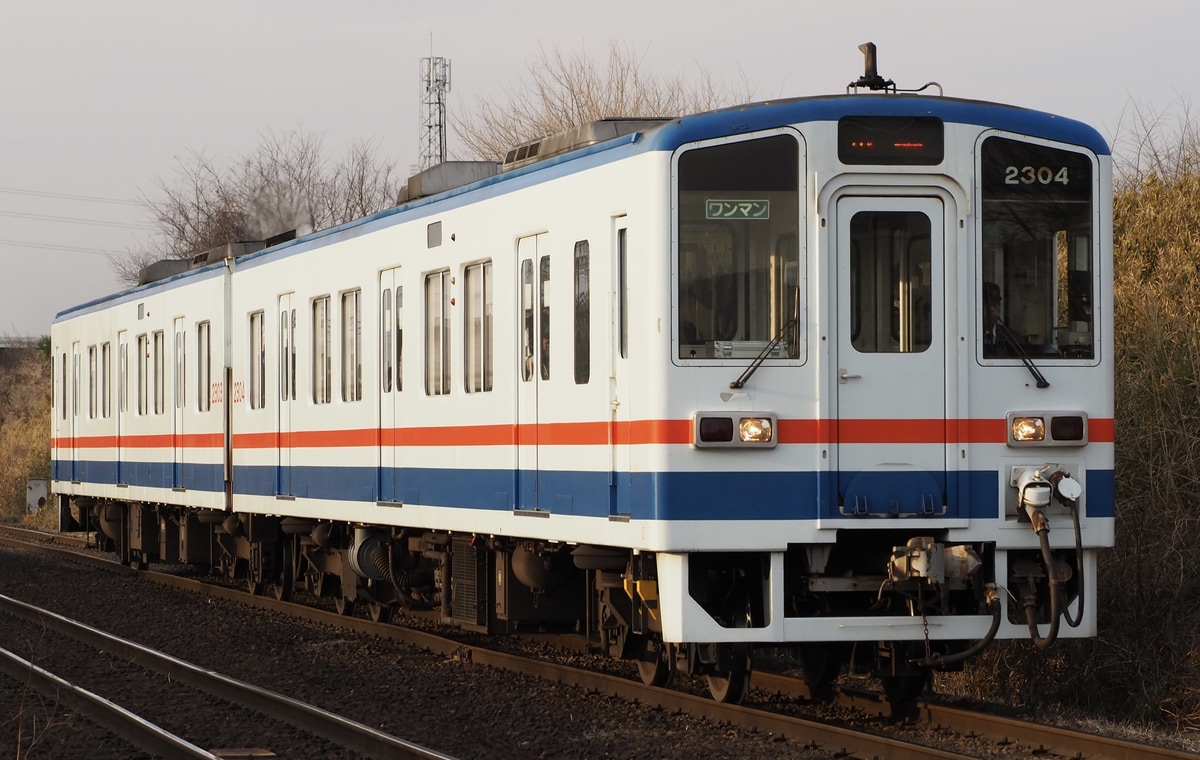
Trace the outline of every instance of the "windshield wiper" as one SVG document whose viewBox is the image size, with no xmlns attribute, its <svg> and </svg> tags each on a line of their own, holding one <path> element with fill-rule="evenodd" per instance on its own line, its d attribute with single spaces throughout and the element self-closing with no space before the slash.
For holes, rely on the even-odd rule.
<svg viewBox="0 0 1200 760">
<path fill-rule="evenodd" d="M 729 384 L 730 389 L 741 389 L 765 360 L 783 340 L 789 329 L 797 327 L 797 318 L 792 318 L 782 326 L 779 332 L 766 346 L 737 379 Z M 797 346 L 796 336 L 794 331 L 788 358 L 796 358 Z"/>
<path fill-rule="evenodd" d="M 1006 324 L 1000 320 L 996 320 L 996 327 L 1002 332 L 1006 341 L 1017 355 L 1035 379 L 1037 388 L 1048 388 L 1050 384 L 1036 366 L 1029 355 L 1021 346 L 1018 338 Z"/>
</svg>

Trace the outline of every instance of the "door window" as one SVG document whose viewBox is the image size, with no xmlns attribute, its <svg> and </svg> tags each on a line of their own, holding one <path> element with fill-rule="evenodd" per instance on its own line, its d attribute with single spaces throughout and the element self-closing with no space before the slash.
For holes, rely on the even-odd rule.
<svg viewBox="0 0 1200 760">
<path fill-rule="evenodd" d="M 927 350 L 931 342 L 931 279 L 930 220 L 925 214 L 914 212 L 870 212 L 855 213 L 850 223 L 850 311 L 852 346 L 861 353 L 913 353 Z"/>
</svg>

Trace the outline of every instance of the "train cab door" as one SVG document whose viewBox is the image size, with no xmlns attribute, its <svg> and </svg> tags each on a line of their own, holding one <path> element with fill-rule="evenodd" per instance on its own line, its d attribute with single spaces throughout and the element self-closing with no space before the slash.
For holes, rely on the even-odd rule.
<svg viewBox="0 0 1200 760">
<path fill-rule="evenodd" d="M 184 444 L 184 422 L 186 374 L 184 318 L 178 316 L 174 321 L 173 329 L 174 341 L 173 364 L 173 448 L 172 485 L 173 489 L 182 489 L 184 485 L 184 458 L 186 454 Z"/>
<path fill-rule="evenodd" d="M 293 495 L 292 472 L 292 457 L 293 405 L 297 398 L 296 379 L 296 315 L 292 292 L 279 296 L 278 303 L 279 322 L 278 363 L 278 385 L 280 397 L 277 424 L 277 448 L 276 495 Z"/>
<path fill-rule="evenodd" d="M 539 439 L 540 399 L 545 383 L 550 380 L 549 350 L 549 266 L 548 246 L 538 244 L 545 236 L 531 236 L 518 240 L 519 284 L 519 377 L 517 399 L 517 416 L 516 477 L 514 507 L 519 510 L 538 510 L 545 505 L 539 497 Z"/>
<path fill-rule="evenodd" d="M 936 197 L 849 197 L 836 201 L 837 302 L 836 379 L 836 457 L 838 496 L 830 517 L 938 516 L 946 513 L 946 408 L 945 271 L 948 258 L 945 224 L 947 200 Z"/>
<path fill-rule="evenodd" d="M 399 503 L 403 501 L 401 489 L 398 429 L 400 425 L 399 407 L 402 388 L 402 302 L 401 267 L 380 272 L 379 294 L 381 375 L 380 380 L 378 500 L 383 503 Z"/>
</svg>

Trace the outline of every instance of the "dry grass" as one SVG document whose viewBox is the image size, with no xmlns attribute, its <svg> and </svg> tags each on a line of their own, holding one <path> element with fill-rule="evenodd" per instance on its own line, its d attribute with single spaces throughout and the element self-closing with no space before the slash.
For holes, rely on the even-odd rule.
<svg viewBox="0 0 1200 760">
<path fill-rule="evenodd" d="M 1023 642 L 1007 642 L 996 647 L 961 675 L 940 677 L 939 688 L 970 696 L 1004 700 L 1027 708 L 1100 716 L 1119 722 L 1172 728 L 1189 733 L 1200 730 L 1200 518 L 1200 135 L 1185 111 L 1177 120 L 1140 112 L 1117 160 L 1119 182 L 1114 200 L 1116 432 L 1116 549 L 1102 554 L 1097 595 L 1099 635 L 1095 640 L 1063 641 L 1044 653 Z"/>
<path fill-rule="evenodd" d="M 51 397 L 50 364 L 48 356 L 31 343 L 15 362 L 0 363 L 0 520 L 19 523 L 26 514 L 27 479 L 32 478 L 48 478 L 50 474 L 50 413 Z M 43 508 L 42 513 L 55 511 Z"/>
</svg>

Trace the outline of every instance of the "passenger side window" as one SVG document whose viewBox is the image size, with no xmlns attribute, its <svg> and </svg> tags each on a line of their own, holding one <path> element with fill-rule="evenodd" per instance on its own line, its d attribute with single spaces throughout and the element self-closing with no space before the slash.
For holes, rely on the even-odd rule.
<svg viewBox="0 0 1200 760">
<path fill-rule="evenodd" d="M 264 312 L 260 311 L 250 315 L 250 373 L 249 392 L 251 409 L 262 409 L 265 405 L 265 369 L 266 357 Z"/>
<path fill-rule="evenodd" d="M 360 289 L 342 294 L 342 385 L 341 392 L 343 401 L 348 402 L 359 401 L 362 397 L 361 319 Z"/>
<path fill-rule="evenodd" d="M 210 322 L 206 321 L 197 324 L 197 410 L 201 412 L 209 411 L 211 407 L 211 353 Z"/>
<path fill-rule="evenodd" d="M 465 317 L 465 380 L 467 393 L 491 391 L 493 386 L 492 331 L 492 263 L 488 261 L 466 267 L 465 277 L 466 302 Z"/>
<path fill-rule="evenodd" d="M 312 300 L 312 399 L 314 404 L 327 404 L 331 402 L 331 361 L 329 353 L 330 331 L 328 310 L 329 306 L 329 296 L 323 296 Z"/>
<path fill-rule="evenodd" d="M 590 378 L 590 299 L 589 266 L 590 250 L 588 240 L 576 242 L 574 249 L 574 379 L 576 384 L 587 384 Z"/>
<path fill-rule="evenodd" d="M 533 291 L 533 264 L 531 259 L 526 259 L 521 262 L 521 378 L 524 382 L 532 381 L 535 361 L 534 354 L 534 314 Z"/>
<path fill-rule="evenodd" d="M 449 303 L 451 291 L 449 270 L 427 275 L 425 282 L 426 339 L 425 352 L 425 391 L 427 395 L 444 395 L 450 393 L 450 350 L 449 346 L 451 322 Z"/>
</svg>

